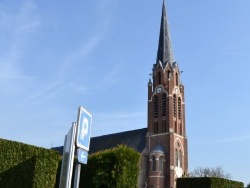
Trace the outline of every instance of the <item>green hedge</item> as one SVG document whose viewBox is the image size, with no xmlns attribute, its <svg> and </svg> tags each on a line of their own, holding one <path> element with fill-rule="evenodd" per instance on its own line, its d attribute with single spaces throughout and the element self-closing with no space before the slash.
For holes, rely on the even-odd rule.
<svg viewBox="0 0 250 188">
<path fill-rule="evenodd" d="M 108 150 L 96 153 L 89 156 L 87 165 L 82 165 L 80 187 L 93 188 L 99 188 L 103 187 L 108 188 L 136 188 L 138 179 L 139 169 L 139 162 L 140 154 L 134 150 L 125 146 L 118 146 L 118 147 Z"/>
<path fill-rule="evenodd" d="M 32 187 L 41 188 L 45 187 L 48 188 L 54 188 L 56 183 L 57 175 L 59 170 L 58 167 L 60 160 L 60 155 L 55 151 L 37 147 L 13 141 L 5 140 L 0 138 L 0 188 L 34 188 Z"/>
<path fill-rule="evenodd" d="M 17 142 L 0 139 L 0 188 L 51 188 L 58 187 L 60 175 L 61 157 L 56 151 L 37 147 Z M 119 146 L 116 148 L 96 153 L 89 156 L 88 163 L 87 165 L 82 165 L 80 184 L 80 187 L 93 188 L 102 188 L 100 187 L 111 188 L 115 187 L 118 188 L 136 188 L 138 179 L 139 169 L 139 162 L 140 154 L 134 150 L 126 147 L 127 146 Z"/>
<path fill-rule="evenodd" d="M 244 188 L 244 184 L 242 182 L 238 182 L 225 179 L 221 178 L 209 177 L 196 177 L 194 178 L 178 178 L 177 181 L 177 188 Z"/>
</svg>

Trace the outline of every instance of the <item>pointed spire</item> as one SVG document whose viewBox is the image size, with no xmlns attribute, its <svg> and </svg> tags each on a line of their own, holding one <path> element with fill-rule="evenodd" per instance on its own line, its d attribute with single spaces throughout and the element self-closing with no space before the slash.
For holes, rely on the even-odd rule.
<svg viewBox="0 0 250 188">
<path fill-rule="evenodd" d="M 161 61 L 164 68 L 168 62 L 172 65 L 172 64 L 174 61 L 171 42 L 169 29 L 167 17 L 165 3 L 165 1 L 163 0 L 162 13 L 160 30 L 160 34 L 159 39 L 157 56 L 156 63 L 157 64 Z"/>
</svg>

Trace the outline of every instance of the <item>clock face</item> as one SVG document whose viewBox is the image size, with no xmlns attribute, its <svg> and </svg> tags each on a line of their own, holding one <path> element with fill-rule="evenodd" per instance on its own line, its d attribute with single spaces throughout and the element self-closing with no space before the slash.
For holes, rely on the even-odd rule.
<svg viewBox="0 0 250 188">
<path fill-rule="evenodd" d="M 162 88 L 161 87 L 157 87 L 156 90 L 157 93 L 161 93 L 162 92 Z"/>
<path fill-rule="evenodd" d="M 178 94 L 179 94 L 179 89 L 177 88 L 175 88 L 175 93 Z"/>
</svg>

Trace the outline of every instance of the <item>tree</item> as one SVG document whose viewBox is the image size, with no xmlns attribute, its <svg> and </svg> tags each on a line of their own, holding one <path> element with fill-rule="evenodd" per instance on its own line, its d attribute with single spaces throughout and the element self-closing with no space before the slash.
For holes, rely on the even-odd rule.
<svg viewBox="0 0 250 188">
<path fill-rule="evenodd" d="M 189 173 L 189 176 L 192 177 L 216 177 L 220 178 L 231 179 L 231 174 L 228 173 L 223 170 L 221 166 L 213 168 L 205 167 L 198 167 Z"/>
<path fill-rule="evenodd" d="M 250 183 L 249 183 L 246 188 L 250 188 Z"/>
</svg>

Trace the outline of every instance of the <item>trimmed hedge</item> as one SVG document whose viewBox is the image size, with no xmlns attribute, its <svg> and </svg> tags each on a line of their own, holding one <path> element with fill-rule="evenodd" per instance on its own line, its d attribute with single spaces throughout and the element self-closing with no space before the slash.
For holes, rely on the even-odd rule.
<svg viewBox="0 0 250 188">
<path fill-rule="evenodd" d="M 18 188 L 22 187 L 29 188 L 38 187 L 54 188 L 56 183 L 57 176 L 58 170 L 58 166 L 61 160 L 60 159 L 61 157 L 58 152 L 25 144 L 13 141 L 5 140 L 0 138 L 0 188 Z"/>
<path fill-rule="evenodd" d="M 51 188 L 58 187 L 60 175 L 61 161 L 61 157 L 57 151 L 37 147 L 9 140 L 0 139 L 0 188 L 19 188 L 23 187 L 32 188 L 44 188 L 42 187 Z M 137 188 L 137 183 L 139 171 L 139 162 L 140 154 L 134 150 L 126 147 L 127 146 L 118 146 L 118 147 L 108 150 L 96 153 L 89 156 L 88 163 L 87 165 L 82 165 L 80 184 L 80 187 L 96 187 L 100 188 L 103 187 L 107 188 L 111 187 L 124 188 Z"/>
<path fill-rule="evenodd" d="M 93 187 L 99 188 L 103 187 L 108 188 L 136 188 L 138 179 L 139 169 L 139 162 L 140 154 L 133 149 L 132 149 L 122 145 L 115 148 L 95 153 L 89 156 L 87 165 L 82 165 L 80 187 Z"/>
<path fill-rule="evenodd" d="M 196 177 L 192 178 L 178 178 L 177 181 L 177 188 L 244 188 L 244 184 L 242 182 L 238 182 L 221 178 L 211 177 Z"/>
</svg>

